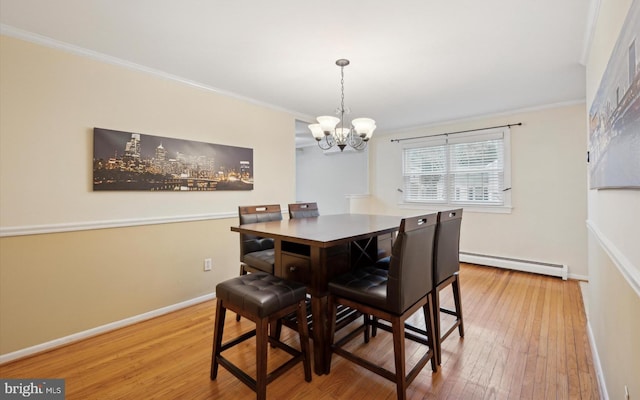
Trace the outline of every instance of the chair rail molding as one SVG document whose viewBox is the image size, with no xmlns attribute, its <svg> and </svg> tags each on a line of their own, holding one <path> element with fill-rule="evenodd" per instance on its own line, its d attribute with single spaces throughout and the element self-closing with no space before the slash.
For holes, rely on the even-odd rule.
<svg viewBox="0 0 640 400">
<path fill-rule="evenodd" d="M 115 220 L 78 222 L 40 225 L 33 225 L 10 227 L 0 227 L 0 237 L 8 237 L 67 232 L 102 229 L 139 226 L 183 222 L 189 222 L 220 219 L 236 218 L 238 213 L 232 212 L 223 212 L 225 213 L 203 214 L 163 217 L 137 218 Z"/>
<path fill-rule="evenodd" d="M 589 231 L 590 231 L 618 269 L 622 275 L 639 297 L 640 295 L 640 271 L 635 268 L 632 263 L 597 227 L 594 221 L 588 219 L 586 223 Z"/>
</svg>

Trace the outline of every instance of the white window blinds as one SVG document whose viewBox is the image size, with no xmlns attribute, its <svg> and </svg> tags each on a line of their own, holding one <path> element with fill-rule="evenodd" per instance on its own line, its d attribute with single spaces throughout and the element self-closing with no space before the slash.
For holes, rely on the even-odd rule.
<svg viewBox="0 0 640 400">
<path fill-rule="evenodd" d="M 508 135 L 508 128 L 489 131 L 479 131 L 443 138 L 427 140 L 405 146 L 403 150 L 403 201 L 409 203 L 433 203 L 457 205 L 465 204 L 476 205 L 505 205 L 505 191 L 509 186 L 505 179 L 510 174 L 505 174 L 505 151 Z"/>
<path fill-rule="evenodd" d="M 446 200 L 446 187 L 445 185 L 447 169 L 447 165 L 446 146 L 444 141 L 433 141 L 429 146 L 410 148 L 405 148 L 403 160 L 404 196 L 404 200 L 408 202 L 442 202 Z"/>
</svg>

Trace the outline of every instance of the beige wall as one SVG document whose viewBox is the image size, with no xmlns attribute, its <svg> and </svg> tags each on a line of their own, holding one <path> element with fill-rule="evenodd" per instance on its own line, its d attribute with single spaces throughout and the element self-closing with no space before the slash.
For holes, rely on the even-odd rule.
<svg viewBox="0 0 640 400">
<path fill-rule="evenodd" d="M 628 386 L 631 400 L 637 398 L 640 393 L 640 383 L 637 378 L 640 374 L 640 296 L 630 287 L 629 283 L 621 274 L 618 268 L 597 240 L 590 234 L 589 243 L 589 262 L 590 270 L 588 323 L 590 327 L 600 363 L 608 396 L 612 399 L 625 399 L 624 385 Z"/>
<path fill-rule="evenodd" d="M 631 399 L 640 397 L 640 337 L 640 285 L 640 249 L 638 245 L 640 237 L 640 190 L 588 190 L 588 220 L 590 225 L 588 258 L 590 279 L 589 290 L 589 310 L 588 319 L 599 360 L 601 364 L 608 397 L 612 399 L 625 399 L 624 385 L 628 385 Z M 594 36 L 587 64 L 587 111 L 599 87 L 600 81 L 631 4 L 632 0 L 602 0 Z"/>
<path fill-rule="evenodd" d="M 294 197 L 294 187 L 276 184 L 293 180 L 295 167 L 294 118 L 290 115 L 148 74 L 2 36 L 1 81 L 2 108 L 0 160 L 1 198 L 0 221 L 4 227 L 140 218 L 192 215 L 233 211 L 235 205 L 251 199 L 266 198 L 285 201 Z M 92 127 L 97 127 L 236 146 L 253 148 L 256 186 L 253 192 L 193 193 L 112 193 L 92 192 Z"/>
<path fill-rule="evenodd" d="M 123 319 L 212 293 L 217 282 L 238 273 L 238 238 L 228 227 L 236 222 L 237 205 L 266 202 L 285 204 L 295 199 L 295 164 L 294 117 L 290 114 L 147 73 L 65 51 L 2 36 L 0 46 L 0 230 L 0 354 L 5 354 Z M 251 191 L 179 193 L 92 192 L 92 127 L 98 127 L 228 145 L 254 148 L 255 189 Z M 144 225 L 144 220 L 191 219 L 195 216 L 206 216 L 202 221 Z M 72 232 L 21 235 L 34 227 L 43 232 L 83 228 Z M 214 264 L 213 272 L 202 272 L 204 257 L 212 257 Z M 143 225 L 109 229 L 90 229 L 94 226 L 114 223 L 121 225 Z"/>
<path fill-rule="evenodd" d="M 572 105 L 486 118 L 414 130 L 376 137 L 370 149 L 372 186 L 371 192 L 375 198 L 375 210 L 394 215 L 414 214 L 420 210 L 398 205 L 402 195 L 395 189 L 403 187 L 400 168 L 402 144 L 391 143 L 390 139 L 411 137 L 522 122 L 523 126 L 511 127 L 512 213 L 504 214 L 465 211 L 461 235 L 461 250 L 472 253 L 567 265 L 571 277 L 587 279 L 587 271 L 585 219 L 587 215 L 585 193 L 586 186 L 585 167 L 586 144 L 583 137 L 586 129 L 584 104 Z"/>
<path fill-rule="evenodd" d="M 137 227 L 80 231 L 63 233 L 8 237 L 0 239 L 0 348 L 3 354 L 33 346 L 212 293 L 216 283 L 238 273 L 237 236 L 228 230 L 234 220 L 221 220 L 141 226 Z M 213 257 L 214 271 L 205 273 L 202 267 L 204 257 Z"/>
</svg>

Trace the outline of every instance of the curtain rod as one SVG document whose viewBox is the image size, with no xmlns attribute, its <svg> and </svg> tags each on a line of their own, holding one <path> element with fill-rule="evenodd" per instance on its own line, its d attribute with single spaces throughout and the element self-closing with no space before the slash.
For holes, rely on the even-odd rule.
<svg viewBox="0 0 640 400">
<path fill-rule="evenodd" d="M 398 142 L 406 140 L 418 139 L 423 138 L 441 136 L 446 136 L 455 134 L 472 132 L 481 130 L 485 130 L 499 128 L 517 126 L 521 126 L 522 124 L 520 121 L 519 123 L 503 125 L 489 127 L 476 129 L 467 130 L 452 132 L 445 133 L 432 135 L 427 135 L 415 137 L 396 139 L 391 139 L 391 142 Z"/>
</svg>

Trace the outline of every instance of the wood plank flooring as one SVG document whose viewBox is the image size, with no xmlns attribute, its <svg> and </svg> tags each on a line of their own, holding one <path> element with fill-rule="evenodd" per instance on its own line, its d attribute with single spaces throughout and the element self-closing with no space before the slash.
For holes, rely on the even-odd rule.
<svg viewBox="0 0 640 400">
<path fill-rule="evenodd" d="M 464 340 L 455 331 L 443 344 L 443 363 L 439 372 L 433 374 L 427 365 L 409 388 L 408 398 L 417 399 L 599 399 L 597 382 L 588 341 L 583 303 L 578 282 L 487 267 L 462 265 L 460 276 L 465 328 Z M 214 300 L 25 359 L 0 365 L 0 378 L 65 378 L 67 400 L 103 399 L 255 399 L 252 391 L 221 367 L 217 381 L 209 381 L 209 369 L 215 307 Z M 314 375 L 311 384 L 304 381 L 302 366 L 294 368 L 268 386 L 267 393 L 270 399 L 395 399 L 395 385 L 335 355 L 330 375 Z M 387 366 L 393 360 L 391 335 L 382 330 L 367 346 L 357 340 L 352 344 Z M 225 353 L 229 358 L 252 373 L 255 359 L 254 342 L 250 340 Z M 251 330 L 254 324 L 246 320 L 235 321 L 235 314 L 228 312 L 224 337 Z M 270 349 L 270 366 L 284 358 L 280 350 Z M 407 363 L 415 361 L 417 345 L 410 344 L 407 349 Z M 452 305 L 451 289 L 445 289 L 441 296 L 443 305 Z M 285 328 L 282 335 L 295 346 L 297 338 Z M 413 323 L 420 324 L 420 316 L 415 314 Z"/>
</svg>

